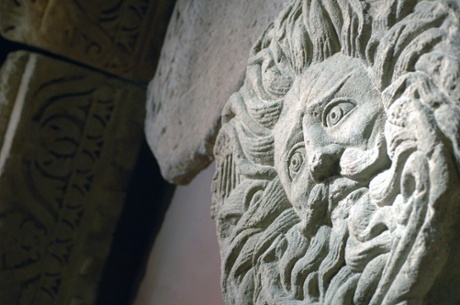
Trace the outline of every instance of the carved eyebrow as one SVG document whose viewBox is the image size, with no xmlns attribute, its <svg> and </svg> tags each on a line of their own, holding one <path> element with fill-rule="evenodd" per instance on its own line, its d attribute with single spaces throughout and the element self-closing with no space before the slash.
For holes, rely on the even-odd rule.
<svg viewBox="0 0 460 305">
<path fill-rule="evenodd" d="M 357 70 L 354 70 L 345 76 L 336 84 L 326 92 L 320 97 L 312 102 L 307 108 L 308 112 L 316 110 L 319 108 L 321 114 L 322 113 L 322 109 L 335 95 L 343 86 Z"/>
</svg>

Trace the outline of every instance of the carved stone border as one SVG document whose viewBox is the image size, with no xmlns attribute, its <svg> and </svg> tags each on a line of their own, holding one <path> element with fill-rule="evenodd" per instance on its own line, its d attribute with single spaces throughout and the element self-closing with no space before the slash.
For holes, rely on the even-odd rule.
<svg viewBox="0 0 460 305">
<path fill-rule="evenodd" d="M 168 13 L 175 1 L 159 1 L 139 0 L 117 1 L 72 0 L 66 1 L 36 0 L 7 0 L 0 3 L 0 34 L 7 39 L 41 48 L 120 76 L 138 81 L 147 82 L 153 75 L 161 44 L 159 41 L 164 34 L 166 21 L 169 17 Z"/>
<path fill-rule="evenodd" d="M 0 152 L 0 304 L 82 305 L 93 304 L 104 262 L 109 250 L 113 231 L 124 201 L 126 189 L 142 137 L 144 89 L 120 81 L 88 70 L 32 53 L 19 52 L 11 54 L 1 73 L 2 95 L 0 101 L 0 134 L 4 134 Z"/>
</svg>

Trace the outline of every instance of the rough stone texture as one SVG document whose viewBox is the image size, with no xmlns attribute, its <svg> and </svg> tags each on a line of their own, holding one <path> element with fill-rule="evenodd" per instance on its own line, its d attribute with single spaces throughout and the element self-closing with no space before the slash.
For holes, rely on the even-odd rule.
<svg viewBox="0 0 460 305">
<path fill-rule="evenodd" d="M 159 52 L 160 44 L 157 39 L 163 35 L 165 20 L 168 16 L 167 12 L 175 1 L 168 0 L 155 1 L 143 0 L 130 0 L 124 1 L 102 0 L 73 0 L 65 1 L 43 0 L 5 0 L 0 2 L 0 34 L 8 39 L 38 47 L 95 67 L 133 80 L 147 82 L 152 78 Z"/>
<path fill-rule="evenodd" d="M 198 0 L 194 1 L 178 0 L 168 30 L 157 70 L 148 94 L 146 131 L 149 143 L 160 165 L 162 173 L 166 180 L 178 184 L 187 183 L 213 160 L 212 151 L 220 120 L 220 114 L 227 98 L 242 84 L 249 49 L 262 33 L 277 13 L 287 2 L 283 0 L 273 0 L 268 4 L 263 0 L 242 0 L 228 1 Z"/>
<path fill-rule="evenodd" d="M 144 114 L 144 89 L 120 81 L 82 68 L 31 53 L 19 52 L 10 55 L 0 72 L 0 133 L 2 140 L 0 146 L 0 303 L 15 305 L 59 305 L 94 304 L 103 264 L 108 253 L 115 224 L 124 202 L 125 192 L 142 138 Z"/>
<path fill-rule="evenodd" d="M 253 49 L 248 65 L 244 85 L 228 101 L 223 112 L 222 126 L 215 144 L 216 170 L 213 185 L 213 215 L 218 227 L 222 261 L 222 287 L 226 303 L 234 305 L 315 304 L 349 305 L 408 304 L 460 304 L 460 201 L 460 45 L 459 2 L 446 0 L 416 1 L 294 0 Z"/>
</svg>

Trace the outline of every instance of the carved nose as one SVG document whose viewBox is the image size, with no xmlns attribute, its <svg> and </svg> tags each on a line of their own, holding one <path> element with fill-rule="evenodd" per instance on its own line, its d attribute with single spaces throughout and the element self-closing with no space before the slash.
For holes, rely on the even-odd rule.
<svg viewBox="0 0 460 305">
<path fill-rule="evenodd" d="M 330 145 L 328 146 L 319 148 L 314 150 L 309 166 L 311 175 L 314 181 L 318 183 L 332 176 L 340 174 L 340 166 L 339 164 L 340 158 L 344 150 L 341 146 L 337 145 Z"/>
</svg>

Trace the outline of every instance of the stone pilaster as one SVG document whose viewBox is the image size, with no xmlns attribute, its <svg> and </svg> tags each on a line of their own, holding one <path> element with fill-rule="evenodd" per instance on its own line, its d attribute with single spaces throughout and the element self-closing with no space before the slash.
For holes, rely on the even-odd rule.
<svg viewBox="0 0 460 305">
<path fill-rule="evenodd" d="M 144 110 L 144 89 L 92 71 L 32 53 L 18 52 L 10 55 L 0 72 L 0 300 L 0 304 L 35 305 L 91 305 L 94 301 L 104 261 L 109 251 L 113 231 L 124 201 L 126 189 L 142 137 Z"/>
</svg>

